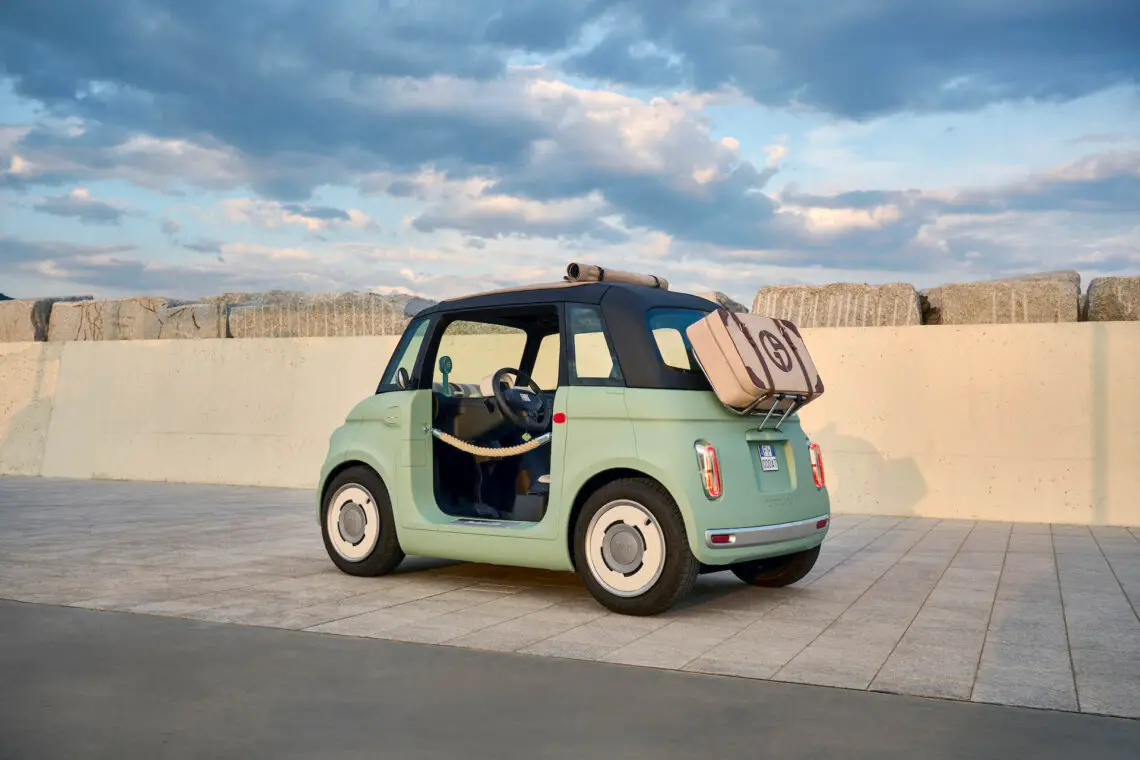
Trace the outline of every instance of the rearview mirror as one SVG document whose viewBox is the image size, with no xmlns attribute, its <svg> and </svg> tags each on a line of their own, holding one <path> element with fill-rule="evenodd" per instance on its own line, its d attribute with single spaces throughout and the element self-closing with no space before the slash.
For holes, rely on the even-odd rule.
<svg viewBox="0 0 1140 760">
<path fill-rule="evenodd" d="M 452 361 L 450 356 L 445 355 L 439 359 L 438 365 L 439 369 L 442 374 L 441 382 L 443 390 L 442 391 L 444 396 L 451 396 L 450 390 L 449 375 L 452 369 Z"/>
</svg>

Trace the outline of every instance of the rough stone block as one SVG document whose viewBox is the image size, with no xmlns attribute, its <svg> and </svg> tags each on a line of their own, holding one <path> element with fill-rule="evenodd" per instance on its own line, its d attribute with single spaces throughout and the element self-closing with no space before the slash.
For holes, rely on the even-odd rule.
<svg viewBox="0 0 1140 760">
<path fill-rule="evenodd" d="M 1119 276 L 1117 277 L 1100 277 L 1092 279 L 1082 300 L 1082 321 L 1140 321 L 1140 276 Z"/>
<path fill-rule="evenodd" d="M 389 296 L 366 292 L 323 294 L 309 294 L 274 291 L 244 302 L 230 304 L 228 319 L 228 336 L 236 338 L 279 337 L 340 337 L 374 335 L 400 335 L 415 311 L 424 308 L 425 300 L 403 295 Z"/>
<path fill-rule="evenodd" d="M 0 342 L 21 342 L 44 341 L 48 339 L 50 318 L 54 304 L 61 302 L 74 302 L 90 300 L 92 296 L 76 296 L 51 298 L 19 300 L 7 299 L 0 303 Z"/>
<path fill-rule="evenodd" d="M 734 312 L 747 313 L 748 309 L 743 305 L 735 301 L 722 292 L 716 291 L 709 291 L 696 294 L 699 296 L 711 301 Z"/>
<path fill-rule="evenodd" d="M 199 300 L 204 303 L 242 303 L 255 302 L 265 298 L 266 294 L 252 293 L 226 293 L 219 296 L 208 296 Z"/>
<path fill-rule="evenodd" d="M 74 303 L 68 302 L 57 302 L 52 307 L 48 335 L 48 341 L 134 340 L 159 339 L 163 324 L 159 313 L 166 308 L 182 305 L 182 302 L 154 297 L 140 297 L 117 300 L 100 300 Z"/>
<path fill-rule="evenodd" d="M 1056 322 L 1078 322 L 1080 301 L 1080 277 L 1078 272 L 1066 270 L 1033 274 L 996 280 L 944 285 L 924 290 L 920 293 L 924 324 L 992 324 Z"/>
<path fill-rule="evenodd" d="M 918 295 L 913 286 L 902 283 L 879 285 L 852 283 L 837 283 L 821 286 L 767 286 L 760 288 L 753 302 L 751 313 L 788 320 L 803 328 L 871 326 L 900 326 L 921 324 Z"/>
<path fill-rule="evenodd" d="M 227 322 L 228 304 L 220 302 L 171 306 L 159 309 L 157 314 L 159 325 L 157 338 L 166 339 L 206 339 L 227 337 Z"/>
</svg>

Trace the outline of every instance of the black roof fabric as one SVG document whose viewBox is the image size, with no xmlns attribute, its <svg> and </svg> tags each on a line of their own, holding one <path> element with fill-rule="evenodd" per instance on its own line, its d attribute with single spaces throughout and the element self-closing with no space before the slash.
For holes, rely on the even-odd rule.
<svg viewBox="0 0 1140 760">
<path fill-rule="evenodd" d="M 418 313 L 416 317 L 467 310 L 568 302 L 599 304 L 606 295 L 634 302 L 643 309 L 662 307 L 691 308 L 711 312 L 717 305 L 706 299 L 690 294 L 624 283 L 593 282 L 569 287 L 554 286 L 474 295 L 438 303 Z"/>
</svg>

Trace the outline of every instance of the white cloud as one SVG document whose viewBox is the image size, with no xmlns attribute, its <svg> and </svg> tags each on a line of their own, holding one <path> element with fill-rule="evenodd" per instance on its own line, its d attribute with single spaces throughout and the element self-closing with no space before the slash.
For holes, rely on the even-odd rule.
<svg viewBox="0 0 1140 760">
<path fill-rule="evenodd" d="M 808 232 L 826 235 L 842 234 L 857 229 L 877 229 L 898 221 L 902 218 L 902 213 L 897 205 L 887 204 L 868 209 L 841 208 L 837 209 L 795 206 L 785 206 L 780 211 L 798 217 L 804 222 Z"/>
<path fill-rule="evenodd" d="M 339 227 L 361 230 L 376 227 L 375 222 L 359 208 L 345 210 L 296 204 L 284 204 L 274 201 L 255 200 L 250 198 L 235 198 L 221 201 L 219 205 L 225 218 L 232 222 L 253 224 L 268 229 L 275 229 L 290 225 L 299 226 L 313 232 Z"/>
</svg>

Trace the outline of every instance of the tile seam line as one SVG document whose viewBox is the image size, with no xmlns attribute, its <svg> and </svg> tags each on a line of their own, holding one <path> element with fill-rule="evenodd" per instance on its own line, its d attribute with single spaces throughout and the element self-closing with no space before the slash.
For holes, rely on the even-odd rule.
<svg viewBox="0 0 1140 760">
<path fill-rule="evenodd" d="M 1006 537 L 1006 545 L 998 578 L 994 586 L 994 591 L 986 621 L 986 625 L 982 645 L 979 649 L 974 669 L 974 675 L 971 685 L 970 695 L 968 701 L 975 702 L 974 696 L 977 689 L 977 680 L 983 655 L 988 641 L 993 618 L 993 612 L 997 605 L 997 597 L 1004 574 L 1009 553 L 1009 547 L 1012 540 L 1013 531 L 1011 526 L 1010 534 Z M 1050 540 L 1052 546 L 1052 533 L 1050 532 Z M 1079 701 L 1076 709 L 1079 713 Z M 982 700 L 976 701 L 983 704 Z"/>
<path fill-rule="evenodd" d="M 1111 560 L 1105 552 L 1094 531 L 1089 530 L 1093 539 L 1097 546 L 1099 551 L 1115 581 L 1120 588 L 1122 594 L 1136 617 L 1138 622 L 1140 622 L 1140 614 L 1120 579 Z"/>
<path fill-rule="evenodd" d="M 904 523 L 906 518 L 893 518 L 896 522 L 883 528 L 859 546 L 845 554 L 841 560 L 805 585 L 805 587 L 814 585 L 854 558 L 871 545 L 891 532 L 899 529 Z M 789 601 L 785 600 L 771 609 L 773 610 Z M 772 611 L 770 609 L 765 615 Z"/>
<path fill-rule="evenodd" d="M 1066 655 L 1068 659 L 1070 668 L 1070 675 L 1073 683 L 1074 695 L 1078 712 L 1083 712 L 1081 704 L 1081 695 L 1076 676 L 1075 667 L 1073 660 L 1068 617 L 1066 608 L 1064 587 L 1061 581 L 1060 564 L 1054 536 L 1051 529 L 1049 536 L 1053 552 L 1055 574 L 1061 606 L 1062 620 L 1065 633 L 1066 647 Z M 1098 544 L 1098 550 L 1104 559 L 1103 552 Z M 1105 562 L 1111 571 L 1111 566 L 1105 557 Z"/>
<path fill-rule="evenodd" d="M 162 601 L 176 602 L 187 601 L 200 597 L 246 591 L 264 586 L 299 578 L 308 577 L 309 574 L 295 576 L 284 576 L 276 580 L 265 583 L 252 583 L 248 585 L 241 585 L 218 591 L 213 591 L 197 594 L 189 594 Z M 356 597 L 368 595 L 376 592 L 364 592 L 364 593 L 338 599 L 337 602 L 343 602 Z M 126 612 L 138 612 L 147 613 L 147 610 L 138 610 L 129 607 L 122 610 Z M 216 580 L 226 580 L 229 576 L 224 576 Z M 134 607 L 140 607 L 151 603 L 144 603 Z M 231 577 L 239 578 L 241 572 Z M 76 601 L 87 601 L 87 599 L 81 599 Z M 201 609 L 211 609 L 208 606 Z M 440 593 L 446 593 L 446 591 L 441 591 Z M 317 605 L 306 605 L 310 607 Z M 208 583 L 213 581 L 203 581 Z"/>
<path fill-rule="evenodd" d="M 427 596 L 414 599 L 410 599 L 390 607 L 381 607 L 371 611 L 347 616 L 344 618 L 339 618 L 338 621 L 352 618 L 373 613 L 382 609 L 390 609 L 414 602 L 432 598 L 439 595 L 466 588 L 466 586 L 461 586 L 451 589 L 441 590 Z M 344 603 L 359 597 L 369 595 L 376 592 L 365 592 L 365 593 L 354 595 L 336 600 L 336 603 Z M 326 603 L 322 602 L 317 605 L 307 605 L 299 609 L 304 609 Z M 191 596 L 173 600 L 174 601 L 180 601 L 180 599 L 190 599 L 195 597 Z M 256 586 L 243 586 L 241 589 L 256 588 Z M 228 593 L 229 590 L 222 592 L 209 592 L 212 593 Z M 322 625 L 325 623 L 318 623 L 313 626 Z M 307 630 L 307 628 L 297 629 L 298 630 Z M 295 577 L 308 577 L 307 576 L 292 576 Z M 270 583 L 281 582 L 279 581 L 274 581 Z M 202 609 L 211 609 L 208 607 Z M 335 621 L 326 621 L 330 623 Z"/>
<path fill-rule="evenodd" d="M 944 578 L 946 573 L 961 553 L 963 548 L 977 529 L 977 523 L 962 539 L 953 555 L 943 568 L 937 580 L 931 586 L 915 613 L 911 616 L 903 633 L 895 643 L 891 650 L 877 668 L 868 685 L 869 690 L 899 646 L 913 626 L 914 621 L 921 613 L 933 593 Z M 940 520 L 934 527 L 942 524 L 944 520 Z M 976 678 L 977 668 L 975 667 L 974 673 Z M 973 686 L 973 678 L 971 684 L 971 693 Z"/>
<path fill-rule="evenodd" d="M 932 524 L 901 554 L 877 576 L 866 589 L 862 592 L 837 616 L 803 647 L 798 651 L 773 673 L 772 680 L 780 680 L 775 677 L 802 653 L 811 646 L 845 614 L 867 594 L 874 588 L 877 583 L 913 550 L 915 546 L 932 531 L 935 526 Z M 885 532 L 884 536 L 899 528 L 906 520 L 902 520 L 894 527 Z M 869 680 L 867 687 L 863 687 L 859 690 L 867 691 L 871 683 Z"/>
<path fill-rule="evenodd" d="M 761 620 L 773 611 L 787 604 L 789 600 L 785 599 L 760 615 L 756 620 L 749 623 L 742 628 L 704 650 L 679 666 L 676 670 L 682 670 L 708 652 L 733 636 L 737 635 Z M 874 542 L 896 529 L 903 523 L 901 519 L 893 525 L 885 528 L 859 548 L 846 556 L 836 565 L 830 568 L 808 584 L 809 586 L 817 582 L 842 564 Z M 640 636 L 632 641 L 608 650 L 603 657 L 638 642 L 652 634 L 674 624 L 679 621 L 671 621 Z M 533 647 L 571 631 L 577 630 L 594 622 L 596 618 L 539 640 L 529 645 Z"/>
<path fill-rule="evenodd" d="M 348 635 L 332 631 L 313 631 L 310 629 L 332 623 L 339 622 L 373 614 L 382 610 L 394 610 L 406 605 L 418 602 L 431 600 L 443 594 L 449 593 L 466 589 L 475 584 L 473 583 L 466 586 L 460 586 L 456 588 L 444 590 L 426 596 L 408 600 L 395 605 L 379 608 L 365 612 L 315 624 L 298 630 L 317 633 L 326 633 L 334 635 Z M 486 604 L 490 604 L 500 599 L 490 599 L 479 603 L 447 612 L 442 613 L 433 619 L 437 619 L 453 612 L 465 612 L 476 608 Z M 526 612 L 515 617 L 489 624 L 483 627 L 489 627 L 520 618 L 531 612 Z M 414 625 L 424 621 L 407 621 L 396 627 L 393 631 L 405 625 Z M 458 638 L 463 636 L 483 629 L 479 628 L 452 638 Z M 503 598 L 508 598 L 514 594 L 508 594 Z M 364 638 L 385 638 L 383 637 L 366 637 Z M 408 642 L 411 643 L 423 643 L 421 642 Z M 403 641 L 408 640 L 397 639 Z"/>
<path fill-rule="evenodd" d="M 791 600 L 785 599 L 764 612 L 753 621 L 724 639 L 712 645 L 679 666 L 677 670 L 682 670 L 712 649 L 718 646 L 728 639 L 747 629 L 764 618 L 773 611 L 787 604 Z M 896 529 L 903 521 L 899 521 L 893 525 L 884 529 L 857 549 L 844 557 L 841 561 L 806 585 L 812 585 L 820 580 L 871 544 Z M 671 621 L 627 643 L 614 648 L 605 653 L 607 655 L 638 642 L 646 637 L 679 621 Z M 564 631 L 535 642 L 531 646 L 535 646 L 561 635 L 588 625 L 594 621 L 587 621 Z"/>
</svg>

